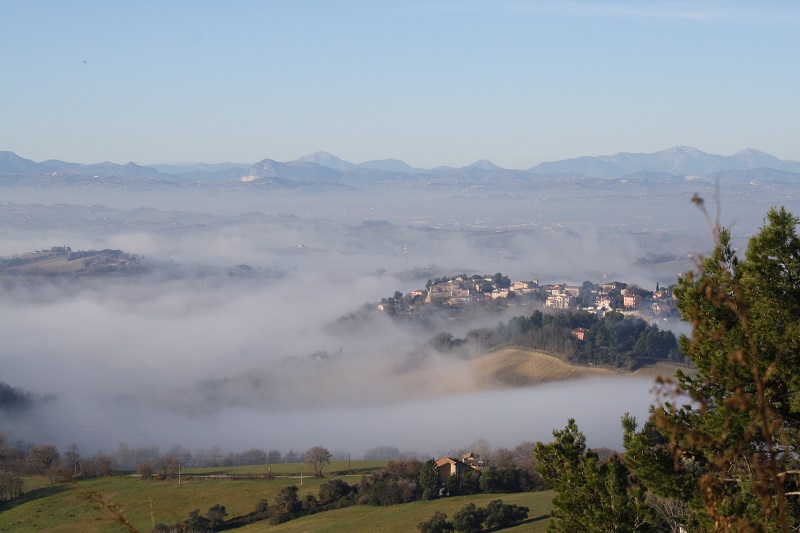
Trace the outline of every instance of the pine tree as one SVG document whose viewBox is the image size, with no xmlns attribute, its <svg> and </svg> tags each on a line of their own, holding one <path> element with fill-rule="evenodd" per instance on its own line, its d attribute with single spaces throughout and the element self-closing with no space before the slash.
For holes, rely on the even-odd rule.
<svg viewBox="0 0 800 533">
<path fill-rule="evenodd" d="M 430 459 L 422 465 L 419 477 L 419 482 L 422 493 L 422 500 L 430 500 L 438 498 L 442 484 L 436 467 L 436 463 L 434 459 Z"/>
<path fill-rule="evenodd" d="M 577 531 L 618 532 L 651 531 L 653 513 L 645 503 L 643 490 L 631 480 L 627 469 L 618 456 L 602 463 L 596 453 L 586 449 L 585 436 L 579 431 L 574 419 L 570 419 L 565 429 L 552 431 L 556 441 L 549 444 L 537 443 L 535 451 L 538 472 L 546 482 L 552 486 L 556 493 L 552 503 L 548 531 L 555 533 L 571 533 Z"/>
<path fill-rule="evenodd" d="M 798 220 L 783 208 L 770 210 L 761 231 L 750 240 L 743 260 L 735 254 L 729 230 L 716 226 L 716 246 L 713 254 L 699 263 L 697 272 L 682 277 L 675 291 L 682 317 L 693 324 L 691 338 L 681 338 L 681 348 L 697 369 L 696 373 L 676 373 L 675 399 L 657 407 L 641 433 L 635 433 L 635 420 L 625 419 L 626 462 L 653 494 L 682 501 L 688 504 L 687 525 L 724 531 L 788 531 L 800 521 L 798 449 L 800 438 L 800 244 L 797 232 Z M 689 396 L 691 404 L 677 406 Z M 674 384 L 664 383 L 665 391 Z"/>
</svg>

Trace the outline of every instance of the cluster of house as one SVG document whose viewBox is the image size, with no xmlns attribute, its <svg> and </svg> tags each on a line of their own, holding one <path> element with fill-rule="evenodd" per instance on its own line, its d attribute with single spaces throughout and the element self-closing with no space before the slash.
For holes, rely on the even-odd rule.
<svg viewBox="0 0 800 533">
<path fill-rule="evenodd" d="M 583 304 L 581 308 L 589 311 L 602 312 L 621 308 L 622 311 L 642 311 L 656 316 L 673 313 L 675 309 L 675 301 L 672 293 L 666 290 L 657 290 L 644 296 L 638 291 L 632 291 L 628 289 L 626 284 L 614 281 L 600 285 L 594 285 L 590 287 L 569 285 L 550 285 L 541 287 L 545 294 L 545 307 L 556 309 L 569 309 L 577 307 L 576 302 L 580 296 Z"/>
<path fill-rule="evenodd" d="M 550 285 L 543 288 L 546 294 L 545 307 L 557 309 L 567 309 L 574 307 L 576 299 L 580 296 L 590 296 L 594 301 L 593 308 L 599 311 L 614 309 L 613 303 L 615 295 L 620 295 L 622 299 L 622 308 L 626 310 L 634 310 L 641 309 L 645 299 L 639 294 L 628 291 L 625 284 L 616 281 L 599 285 L 595 285 L 590 288 L 585 288 L 581 286 L 557 285 Z M 655 291 L 648 300 L 651 305 L 660 306 L 669 306 L 672 299 L 672 295 L 665 291 Z"/>
<path fill-rule="evenodd" d="M 658 290 L 644 298 L 639 291 L 628 291 L 626 283 L 616 282 L 592 285 L 539 285 L 538 280 L 510 282 L 506 277 L 503 285 L 493 276 L 483 277 L 479 276 L 467 277 L 460 276 L 449 280 L 435 283 L 429 283 L 426 289 L 411 291 L 412 302 L 455 307 L 486 300 L 502 299 L 511 297 L 535 295 L 543 299 L 545 308 L 565 310 L 577 308 L 579 303 L 582 309 L 602 312 L 613 309 L 621 309 L 627 311 L 644 311 L 654 315 L 669 314 L 674 310 L 674 301 L 670 292 Z M 379 311 L 397 311 L 394 306 L 398 303 L 383 301 L 377 305 Z"/>
<path fill-rule="evenodd" d="M 478 456 L 470 452 L 461 456 L 461 460 L 445 456 L 435 461 L 436 470 L 442 482 L 453 476 L 460 477 L 467 471 L 472 469 L 479 470 L 484 466 L 484 462 Z"/>
<path fill-rule="evenodd" d="M 521 294 L 532 294 L 538 290 L 538 280 L 530 281 L 518 281 L 511 283 L 509 287 L 502 287 L 491 277 L 482 278 L 478 277 L 469 278 L 457 277 L 451 280 L 429 285 L 427 289 L 412 291 L 412 297 L 424 296 L 425 303 L 432 303 L 439 302 L 446 305 L 462 305 L 466 303 L 490 299 L 508 298 L 511 293 Z"/>
</svg>

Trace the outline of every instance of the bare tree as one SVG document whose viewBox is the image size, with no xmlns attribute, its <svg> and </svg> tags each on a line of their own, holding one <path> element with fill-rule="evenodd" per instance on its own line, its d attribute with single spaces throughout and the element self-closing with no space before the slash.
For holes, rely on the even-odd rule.
<svg viewBox="0 0 800 533">
<path fill-rule="evenodd" d="M 688 504 L 682 500 L 660 496 L 652 492 L 648 492 L 645 497 L 647 502 L 656 512 L 664 522 L 669 529 L 670 533 L 679 533 L 684 530 L 682 525 L 687 523 L 689 519 L 689 511 Z"/>
<path fill-rule="evenodd" d="M 15 498 L 23 494 L 23 481 L 20 475 L 16 472 L 0 471 L 0 502 L 1 502 Z"/>
<path fill-rule="evenodd" d="M 492 448 L 488 441 L 484 439 L 480 439 L 470 445 L 469 451 L 476 455 L 479 463 L 486 463 L 491 461 L 492 452 Z"/>
<path fill-rule="evenodd" d="M 153 470 L 153 466 L 148 463 L 139 463 L 137 470 L 140 479 L 144 480 L 148 480 L 152 478 Z"/>
<path fill-rule="evenodd" d="M 177 477 L 180 464 L 177 457 L 176 457 L 168 453 L 157 458 L 155 462 L 155 468 L 159 479 L 172 479 Z"/>
<path fill-rule="evenodd" d="M 492 456 L 491 465 L 498 468 L 502 468 L 515 466 L 515 456 L 514 452 L 506 448 L 501 447 L 494 450 Z"/>
<path fill-rule="evenodd" d="M 92 471 L 92 475 L 101 477 L 113 475 L 116 468 L 116 464 L 114 458 L 99 451 L 91 458 Z"/>
<path fill-rule="evenodd" d="M 305 462 L 312 465 L 316 476 L 321 478 L 323 475 L 323 469 L 324 465 L 329 464 L 331 460 L 331 454 L 329 450 L 321 446 L 315 446 L 307 451 L 305 455 Z"/>
<path fill-rule="evenodd" d="M 52 445 L 42 445 L 32 448 L 28 456 L 28 462 L 31 474 L 48 474 L 52 468 L 58 466 L 59 456 L 57 448 Z"/>
</svg>

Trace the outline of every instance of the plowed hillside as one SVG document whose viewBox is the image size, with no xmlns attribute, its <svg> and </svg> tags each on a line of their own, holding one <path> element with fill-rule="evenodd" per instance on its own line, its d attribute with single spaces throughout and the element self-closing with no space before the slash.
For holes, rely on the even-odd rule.
<svg viewBox="0 0 800 533">
<path fill-rule="evenodd" d="M 79 271 L 85 268 L 85 260 L 83 259 L 68 261 L 66 253 L 64 254 L 28 264 L 5 268 L 6 272 L 18 274 L 28 274 L 36 272 L 55 274 L 71 273 Z"/>
<path fill-rule="evenodd" d="M 476 384 L 480 388 L 492 388 L 500 386 L 517 387 L 526 386 L 541 383 L 566 380 L 589 376 L 617 374 L 612 370 L 601 368 L 577 366 L 568 364 L 554 356 L 534 351 L 515 348 L 507 348 L 477 357 L 469 362 Z"/>
</svg>

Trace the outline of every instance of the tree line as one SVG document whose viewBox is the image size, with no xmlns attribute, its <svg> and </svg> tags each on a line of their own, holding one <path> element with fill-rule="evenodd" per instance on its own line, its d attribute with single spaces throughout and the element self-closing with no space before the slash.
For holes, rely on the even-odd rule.
<svg viewBox="0 0 800 533">
<path fill-rule="evenodd" d="M 566 311 L 548 314 L 536 309 L 530 316 L 517 316 L 492 328 L 480 328 L 469 331 L 463 339 L 459 339 L 446 332 L 437 334 L 429 340 L 429 344 L 439 351 L 468 353 L 474 347 L 481 351 L 512 345 L 558 355 L 570 363 L 604 365 L 631 370 L 641 365 L 660 360 L 684 362 L 685 358 L 674 334 L 640 318 L 612 311 L 601 315 L 584 311 Z M 574 333 L 577 328 L 583 328 L 583 340 L 578 339 Z"/>
<path fill-rule="evenodd" d="M 417 459 L 391 461 L 383 468 L 361 477 L 359 482 L 352 484 L 338 478 L 322 482 L 317 495 L 310 493 L 301 496 L 299 487 L 293 485 L 282 488 L 271 503 L 265 500 L 259 500 L 251 513 L 226 519 L 227 513 L 224 505 L 215 504 L 204 515 L 197 508 L 182 522 L 171 524 L 157 523 L 153 531 L 159 533 L 169 533 L 183 531 L 196 531 L 200 532 L 230 529 L 265 519 L 272 524 L 279 524 L 304 516 L 355 505 L 389 506 L 423 500 L 431 500 L 464 494 L 520 492 L 526 490 L 540 490 L 547 487 L 533 469 L 528 452 L 520 465 L 490 466 L 481 470 L 472 470 L 461 476 L 450 476 L 446 483 L 441 480 L 433 459 L 423 462 Z M 500 529 L 527 518 L 527 508 L 505 504 L 500 500 L 493 500 L 486 509 L 469 505 L 454 516 L 454 522 L 444 521 L 446 530 L 479 531 L 482 527 Z M 307 462 L 325 463 L 330 454 L 324 447 L 315 447 L 307 452 Z M 436 515 L 418 527 L 423 531 L 440 531 Z M 321 467 L 315 472 L 320 478 L 324 475 Z"/>
</svg>

